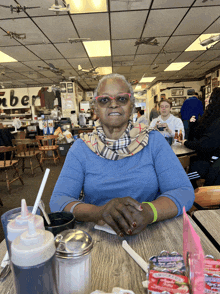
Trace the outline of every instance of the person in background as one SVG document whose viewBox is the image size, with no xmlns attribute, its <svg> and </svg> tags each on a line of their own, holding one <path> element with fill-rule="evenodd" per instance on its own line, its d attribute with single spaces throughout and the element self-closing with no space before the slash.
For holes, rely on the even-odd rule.
<svg viewBox="0 0 220 294">
<path fill-rule="evenodd" d="M 214 185 L 218 184 L 214 182 L 213 173 L 212 167 L 214 163 L 220 156 L 220 88 L 213 88 L 213 91 L 210 97 L 209 104 L 206 109 L 202 117 L 197 121 L 196 116 L 192 116 L 189 123 L 189 133 L 188 140 L 183 140 L 182 144 L 191 149 L 196 151 L 197 156 L 191 157 L 191 160 L 188 175 L 195 189 L 198 187 L 197 180 L 201 178 L 206 180 L 204 185 Z M 215 170 L 215 174 L 220 171 L 220 166 Z"/>
<path fill-rule="evenodd" d="M 204 112 L 203 107 L 202 101 L 198 99 L 198 93 L 196 93 L 194 89 L 190 89 L 189 91 L 192 96 L 184 101 L 184 102 L 181 108 L 181 116 L 184 126 L 185 133 L 185 137 L 186 139 L 188 138 L 189 128 L 189 121 L 192 116 L 195 116 L 196 120 L 198 120 L 199 116 L 202 116 Z"/>
<path fill-rule="evenodd" d="M 142 123 L 146 125 L 148 125 L 148 121 L 145 116 L 144 114 L 144 110 L 138 110 L 137 115 L 137 119 L 136 123 Z"/>
<path fill-rule="evenodd" d="M 184 137 L 184 127 L 181 119 L 176 117 L 175 116 L 171 114 L 172 104 L 172 103 L 170 100 L 166 99 L 159 102 L 159 106 L 161 115 L 156 118 L 151 122 L 150 127 L 155 127 L 153 128 L 160 130 L 158 129 L 164 128 L 162 129 L 169 133 L 170 137 L 174 137 L 175 133 L 175 130 L 178 130 L 178 134 L 182 129 L 183 139 Z"/>
<path fill-rule="evenodd" d="M 149 128 L 143 124 L 133 124 L 130 118 L 134 108 L 135 99 L 132 87 L 126 80 L 124 76 L 117 74 L 110 74 L 103 77 L 99 82 L 93 98 L 95 110 L 99 118 L 92 133 L 80 134 L 80 139 L 76 140 L 68 152 L 63 168 L 54 189 L 50 202 L 50 208 L 52 212 L 59 211 L 71 211 L 77 221 L 83 221 L 109 225 L 121 238 L 125 234 L 131 235 L 139 233 L 153 222 L 171 218 L 182 215 L 184 206 L 188 211 L 194 203 L 194 190 L 180 162 L 168 144 L 164 144 L 165 138 L 157 131 Z M 83 202 L 79 197 L 83 188 L 84 194 Z"/>
<path fill-rule="evenodd" d="M 154 119 L 158 117 L 160 114 L 158 109 L 158 105 L 159 104 L 155 103 L 154 108 L 151 109 L 150 116 L 150 122 Z"/>
</svg>

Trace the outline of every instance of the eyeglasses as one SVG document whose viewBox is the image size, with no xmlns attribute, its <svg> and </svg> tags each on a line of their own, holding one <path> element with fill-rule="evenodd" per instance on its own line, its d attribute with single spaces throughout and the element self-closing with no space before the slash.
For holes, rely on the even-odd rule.
<svg viewBox="0 0 220 294">
<path fill-rule="evenodd" d="M 100 105 L 102 107 L 109 107 L 111 103 L 111 100 L 115 99 L 117 105 L 122 106 L 126 105 L 130 99 L 131 95 L 131 93 L 121 93 L 123 94 L 119 94 L 115 97 L 113 97 L 106 95 L 97 96 L 96 98 L 95 98 L 99 106 Z"/>
</svg>

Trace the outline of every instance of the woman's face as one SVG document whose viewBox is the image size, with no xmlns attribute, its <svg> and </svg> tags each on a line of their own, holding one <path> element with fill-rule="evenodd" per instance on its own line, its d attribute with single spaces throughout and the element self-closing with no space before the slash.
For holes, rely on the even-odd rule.
<svg viewBox="0 0 220 294">
<path fill-rule="evenodd" d="M 95 109 L 96 113 L 100 119 L 101 123 L 107 127 L 113 127 L 118 128 L 123 126 L 127 124 L 133 108 L 133 104 L 131 102 L 129 97 L 128 101 L 125 105 L 120 105 L 115 99 L 111 100 L 111 101 L 110 105 L 102 106 L 101 107 L 97 101 L 96 100 Z M 119 79 L 106 79 L 101 85 L 99 89 L 98 96 L 103 96 L 101 95 L 109 96 L 114 98 L 120 94 L 126 93 L 130 93 L 129 89 L 125 82 L 123 80 Z"/>
</svg>

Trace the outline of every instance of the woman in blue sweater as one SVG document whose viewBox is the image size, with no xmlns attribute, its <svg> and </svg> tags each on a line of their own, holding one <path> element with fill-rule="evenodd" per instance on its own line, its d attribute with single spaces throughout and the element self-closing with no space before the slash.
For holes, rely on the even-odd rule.
<svg viewBox="0 0 220 294">
<path fill-rule="evenodd" d="M 83 134 L 73 145 L 69 151 L 62 170 L 53 192 L 50 202 L 51 211 L 71 211 L 77 220 L 99 223 L 106 223 L 112 227 L 118 235 L 130 234 L 136 234 L 145 229 L 148 224 L 181 215 L 184 207 L 189 210 L 193 204 L 194 198 L 194 190 L 183 168 L 167 142 L 159 132 L 149 128 L 143 124 L 132 124 L 130 117 L 134 107 L 134 94 L 131 86 L 122 75 L 112 74 L 104 77 L 100 80 L 93 99 L 95 110 L 99 118 L 94 131 L 88 134 Z M 79 201 L 79 195 L 83 188 L 85 196 L 83 201 Z"/>
</svg>

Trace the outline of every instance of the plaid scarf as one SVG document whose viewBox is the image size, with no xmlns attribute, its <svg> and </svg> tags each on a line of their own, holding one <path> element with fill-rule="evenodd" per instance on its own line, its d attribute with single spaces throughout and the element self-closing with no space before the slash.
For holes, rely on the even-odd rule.
<svg viewBox="0 0 220 294">
<path fill-rule="evenodd" d="M 90 149 L 94 152 L 99 156 L 111 160 L 117 160 L 122 159 L 126 157 L 131 156 L 142 150 L 148 144 L 149 134 L 150 131 L 154 130 L 154 128 L 148 128 L 145 124 L 141 124 L 137 123 L 133 124 L 129 119 L 128 125 L 125 131 L 118 140 L 108 139 L 105 134 L 102 127 L 100 120 L 95 122 L 95 130 L 91 133 L 81 133 L 80 137 Z"/>
</svg>

